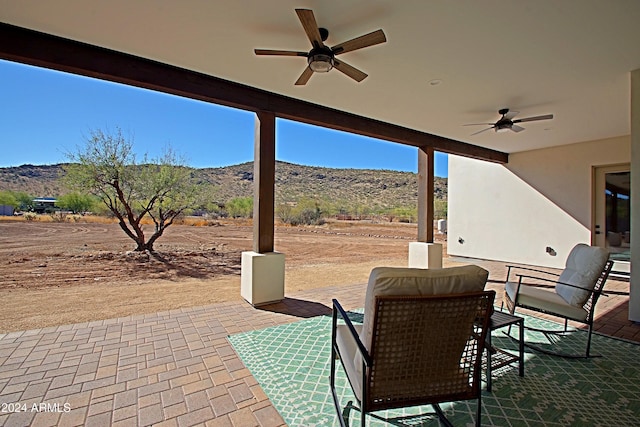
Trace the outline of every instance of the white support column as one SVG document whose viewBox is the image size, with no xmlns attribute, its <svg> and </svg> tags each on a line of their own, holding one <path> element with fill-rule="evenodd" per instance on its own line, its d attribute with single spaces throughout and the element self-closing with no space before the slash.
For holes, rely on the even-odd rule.
<svg viewBox="0 0 640 427">
<path fill-rule="evenodd" d="M 629 319 L 636 322 L 640 322 L 640 198 L 638 191 L 640 188 L 640 69 L 631 72 L 631 109 L 630 125 L 631 133 L 631 192 L 634 196 L 631 199 L 631 265 L 630 286 L 629 309 Z"/>
<path fill-rule="evenodd" d="M 241 296 L 249 303 L 254 306 L 257 306 L 280 301 L 284 299 L 284 290 L 285 258 L 284 254 L 275 252 L 267 253 L 259 253 L 251 251 L 242 252 L 241 267 Z"/>
<path fill-rule="evenodd" d="M 408 267 L 413 268 L 438 269 L 442 268 L 443 264 L 443 256 L 442 245 L 438 243 L 416 242 L 409 242 L 409 258 Z"/>
</svg>

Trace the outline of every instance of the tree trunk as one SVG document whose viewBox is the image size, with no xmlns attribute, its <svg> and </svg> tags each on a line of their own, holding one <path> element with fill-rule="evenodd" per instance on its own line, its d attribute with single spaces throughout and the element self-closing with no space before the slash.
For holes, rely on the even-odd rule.
<svg viewBox="0 0 640 427">
<path fill-rule="evenodd" d="M 143 252 L 147 250 L 153 251 L 152 250 L 152 249 L 148 247 L 148 245 L 147 244 L 143 242 L 141 244 L 139 241 L 138 245 L 135 250 L 137 252 Z"/>
<path fill-rule="evenodd" d="M 156 229 L 156 232 L 150 237 L 146 243 L 146 246 L 148 250 L 152 252 L 153 250 L 153 246 L 156 240 L 163 234 L 164 230 L 164 228 L 160 228 L 162 229 Z"/>
</svg>

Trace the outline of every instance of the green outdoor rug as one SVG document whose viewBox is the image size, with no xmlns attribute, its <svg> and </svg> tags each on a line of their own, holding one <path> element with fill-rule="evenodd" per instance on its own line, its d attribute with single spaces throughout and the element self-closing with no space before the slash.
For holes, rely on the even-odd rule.
<svg viewBox="0 0 640 427">
<path fill-rule="evenodd" d="M 526 348 L 525 377 L 519 377 L 517 365 L 493 371 L 492 393 L 482 392 L 482 426 L 640 426 L 640 348 L 637 344 L 594 334 L 591 351 L 604 357 L 573 360 L 540 354 Z M 329 386 L 331 325 L 331 316 L 321 316 L 294 323 L 231 336 L 229 340 L 245 364 L 260 384 L 289 427 L 320 427 L 339 426 Z M 393 421 L 384 422 L 368 415 L 367 426 L 440 426 L 435 415 L 404 418 L 408 416 L 434 412 L 430 406 L 406 410 L 383 411 L 375 414 Z M 474 426 L 476 401 L 469 401 L 440 405 L 454 426 Z M 343 409 L 350 400 L 357 404 L 339 361 L 337 367 L 337 389 Z M 569 336 L 560 338 L 558 343 L 565 351 L 582 352 L 587 333 L 579 331 Z M 517 345 L 499 330 L 494 332 L 493 345 L 516 352 Z M 350 426 L 360 426 L 360 412 L 352 409 L 349 416 Z M 547 326 L 551 323 L 526 316 L 525 323 L 530 326 Z M 543 343 L 548 342 L 540 334 L 527 332 L 527 339 Z M 361 321 L 362 314 L 351 312 L 354 321 Z"/>
</svg>

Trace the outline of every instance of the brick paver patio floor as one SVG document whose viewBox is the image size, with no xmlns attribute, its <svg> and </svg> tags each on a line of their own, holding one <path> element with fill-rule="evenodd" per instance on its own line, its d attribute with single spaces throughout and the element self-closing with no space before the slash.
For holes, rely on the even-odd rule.
<svg viewBox="0 0 640 427">
<path fill-rule="evenodd" d="M 0 334 L 0 425 L 11 426 L 193 426 L 282 426 L 284 422 L 225 338 L 229 335 L 295 321 L 308 317 L 330 313 L 330 298 L 338 298 L 347 310 L 363 306 L 365 283 L 306 291 L 290 295 L 282 302 L 257 309 L 242 301 L 238 301 L 180 310 L 41 329 Z M 611 280 L 606 288 L 614 294 L 599 301 L 599 319 L 596 329 L 609 335 L 640 341 L 640 327 L 627 320 L 629 282 Z M 491 271 L 488 288 L 501 289 L 505 273 L 504 264 L 474 261 Z"/>
</svg>

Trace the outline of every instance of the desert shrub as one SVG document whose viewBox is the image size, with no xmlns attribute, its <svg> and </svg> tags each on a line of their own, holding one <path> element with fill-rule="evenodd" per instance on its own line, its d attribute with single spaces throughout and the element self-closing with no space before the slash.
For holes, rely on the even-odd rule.
<svg viewBox="0 0 640 427">
<path fill-rule="evenodd" d="M 49 213 L 50 219 L 51 217 L 52 222 L 60 223 L 68 221 L 67 220 L 67 212 L 57 211 L 53 211 Z"/>
<path fill-rule="evenodd" d="M 25 212 L 23 215 L 24 219 L 29 222 L 36 221 L 38 217 L 36 213 L 32 212 Z"/>
<path fill-rule="evenodd" d="M 351 213 L 357 218 L 367 217 L 368 216 L 372 214 L 373 210 L 371 207 L 365 204 L 361 203 L 355 203 L 351 208 Z"/>
<path fill-rule="evenodd" d="M 33 209 L 34 205 L 34 197 L 30 195 L 25 192 L 15 192 L 14 194 L 19 204 L 18 208 L 22 211 L 29 211 Z"/>
<path fill-rule="evenodd" d="M 276 212 L 282 222 L 294 225 L 321 225 L 325 223 L 324 213 L 320 206 L 319 202 L 313 199 L 303 198 L 295 204 L 290 204 L 284 203 L 279 205 Z"/>
<path fill-rule="evenodd" d="M 292 215 L 293 205 L 289 203 L 282 203 L 275 207 L 275 213 L 278 218 L 284 223 L 290 224 L 292 219 Z"/>
<path fill-rule="evenodd" d="M 110 224 L 117 223 L 117 219 L 113 216 L 88 215 L 85 215 L 80 218 L 82 218 L 82 222 L 90 223 L 103 224 Z"/>
<path fill-rule="evenodd" d="M 229 216 L 233 218 L 251 218 L 253 215 L 253 197 L 238 197 L 230 200 L 226 203 L 225 208 Z"/>
<path fill-rule="evenodd" d="M 417 216 L 417 207 L 416 206 L 412 207 L 399 207 L 393 208 L 390 212 L 390 217 L 395 218 L 399 222 L 408 223 L 412 223 L 416 222 Z"/>
<path fill-rule="evenodd" d="M 212 217 L 217 218 L 227 216 L 227 212 L 225 210 L 225 204 L 218 201 L 219 187 L 207 184 L 199 184 L 199 190 L 202 196 L 201 197 L 198 204 L 194 204 L 193 209 L 195 215 Z"/>
<path fill-rule="evenodd" d="M 105 204 L 98 201 L 92 205 L 91 210 L 91 211 L 87 213 L 98 216 L 105 217 L 103 218 L 115 219 L 115 215 L 111 212 Z"/>
<path fill-rule="evenodd" d="M 66 215 L 65 220 L 67 222 L 71 222 L 76 223 L 81 221 L 82 219 L 82 215 L 74 214 L 70 215 Z"/>
<path fill-rule="evenodd" d="M 16 198 L 14 193 L 10 191 L 0 191 L 0 205 L 6 205 L 14 207 L 12 208 L 17 208 L 19 205 L 18 201 Z"/>
<path fill-rule="evenodd" d="M 68 210 L 74 213 L 81 213 L 85 212 L 92 211 L 93 206 L 99 204 L 99 200 L 90 195 L 84 194 L 77 192 L 71 192 L 59 197 L 56 201 L 56 206 L 63 209 Z"/>
<path fill-rule="evenodd" d="M 417 206 L 400 206 L 388 210 L 386 214 L 390 222 L 396 221 L 406 223 L 413 223 L 417 221 L 418 215 Z M 443 200 L 434 200 L 434 219 L 447 219 L 447 201 Z"/>
<path fill-rule="evenodd" d="M 200 217 L 198 218 L 186 218 L 181 221 L 181 225 L 185 225 L 197 227 L 203 227 L 214 226 L 219 225 L 219 222 L 211 219 Z"/>
<path fill-rule="evenodd" d="M 448 208 L 448 204 L 446 200 L 434 200 L 434 219 L 446 219 L 447 217 Z"/>
</svg>

